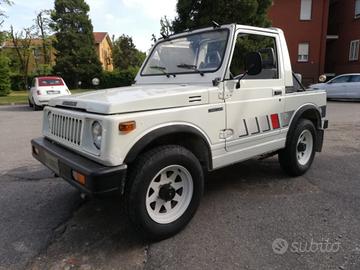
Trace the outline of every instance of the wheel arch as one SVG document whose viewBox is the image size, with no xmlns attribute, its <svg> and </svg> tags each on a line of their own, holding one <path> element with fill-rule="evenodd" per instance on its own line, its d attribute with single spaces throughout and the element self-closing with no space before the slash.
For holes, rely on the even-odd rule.
<svg viewBox="0 0 360 270">
<path fill-rule="evenodd" d="M 158 146 L 164 145 L 168 145 L 173 144 L 182 146 L 186 148 L 192 152 L 199 160 L 203 167 L 208 170 L 212 170 L 212 157 L 210 145 L 209 141 L 203 132 L 192 126 L 187 125 L 183 124 L 178 124 L 169 126 L 161 127 L 151 131 L 145 135 L 134 144 L 124 159 L 124 163 L 129 164 L 135 161 L 138 155 L 151 149 Z"/>
<path fill-rule="evenodd" d="M 322 122 L 321 112 L 319 110 L 314 104 L 306 104 L 298 109 L 294 114 L 290 123 L 289 128 L 286 139 L 286 144 L 287 146 L 290 140 L 290 139 L 293 135 L 295 128 L 297 124 L 300 119 L 307 119 L 311 121 L 314 125 L 317 131 L 321 130 Z M 321 151 L 321 146 L 319 146 L 319 132 L 317 132 L 315 147 L 316 145 L 316 151 Z"/>
</svg>

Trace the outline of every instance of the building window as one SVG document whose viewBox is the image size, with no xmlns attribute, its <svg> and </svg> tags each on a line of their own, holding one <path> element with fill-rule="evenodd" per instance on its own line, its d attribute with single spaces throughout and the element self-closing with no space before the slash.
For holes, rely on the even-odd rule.
<svg viewBox="0 0 360 270">
<path fill-rule="evenodd" d="M 360 18 L 360 0 L 355 0 L 355 18 Z"/>
<path fill-rule="evenodd" d="M 312 6 L 312 0 L 301 0 L 300 21 L 301 20 L 311 20 Z"/>
<path fill-rule="evenodd" d="M 307 43 L 300 43 L 298 47 L 298 62 L 308 62 L 309 58 L 309 44 Z"/>
<path fill-rule="evenodd" d="M 349 57 L 349 61 L 357 61 L 359 58 L 359 46 L 360 40 L 353 40 L 352 42 L 351 40 L 350 46 Z"/>
</svg>

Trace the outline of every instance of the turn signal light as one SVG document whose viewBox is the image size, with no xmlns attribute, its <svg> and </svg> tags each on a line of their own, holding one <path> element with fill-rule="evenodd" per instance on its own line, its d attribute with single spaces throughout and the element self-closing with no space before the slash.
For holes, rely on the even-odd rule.
<svg viewBox="0 0 360 270">
<path fill-rule="evenodd" d="M 119 131 L 121 132 L 128 133 L 136 129 L 136 122 L 134 121 L 130 121 L 128 122 L 124 122 L 119 124 Z"/>
<path fill-rule="evenodd" d="M 74 180 L 83 185 L 85 185 L 86 181 L 86 176 L 78 172 L 74 171 L 72 171 L 72 176 Z"/>
</svg>

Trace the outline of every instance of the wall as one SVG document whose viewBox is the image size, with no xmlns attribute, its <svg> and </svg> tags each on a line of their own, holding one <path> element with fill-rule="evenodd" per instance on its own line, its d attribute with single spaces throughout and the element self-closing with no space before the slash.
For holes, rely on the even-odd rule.
<svg viewBox="0 0 360 270">
<path fill-rule="evenodd" d="M 329 34 L 339 36 L 338 40 L 328 40 L 327 44 L 328 46 L 327 52 L 326 69 L 327 73 L 343 74 L 344 73 L 360 73 L 360 61 L 349 61 L 349 57 L 350 41 L 360 39 L 360 18 L 355 19 L 355 0 L 345 0 L 337 1 L 332 1 L 330 8 L 329 21 Z"/>
<path fill-rule="evenodd" d="M 306 85 L 317 82 L 319 75 L 324 73 L 326 47 L 326 38 L 328 19 L 329 0 L 312 0 L 312 13 L 311 20 L 307 21 L 301 21 L 300 16 L 301 0 L 274 0 L 272 6 L 269 11 L 269 15 L 273 26 L 284 30 L 288 45 L 293 68 L 294 72 L 301 73 L 303 77 L 303 81 Z M 309 43 L 309 61 L 304 63 L 297 61 L 298 57 L 298 43 Z"/>
<path fill-rule="evenodd" d="M 96 44 L 96 47 L 100 62 L 101 62 L 104 70 L 107 71 L 113 71 L 112 54 L 112 49 L 110 44 L 108 38 L 104 38 L 100 44 Z"/>
</svg>

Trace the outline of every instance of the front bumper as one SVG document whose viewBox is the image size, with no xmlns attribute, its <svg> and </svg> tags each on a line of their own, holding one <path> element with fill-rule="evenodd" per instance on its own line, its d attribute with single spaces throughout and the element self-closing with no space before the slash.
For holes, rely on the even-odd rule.
<svg viewBox="0 0 360 270">
<path fill-rule="evenodd" d="M 99 194 L 118 190 L 122 191 L 125 182 L 127 166 L 126 165 L 122 165 L 114 167 L 107 167 L 76 154 L 44 138 L 38 138 L 31 141 L 33 157 L 42 163 L 55 173 L 77 188 L 81 191 L 91 195 L 92 194 Z M 85 180 L 82 184 L 74 179 L 74 172 L 78 173 L 84 176 Z"/>
</svg>

